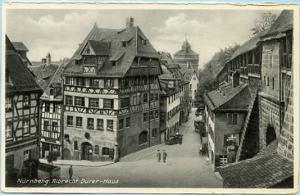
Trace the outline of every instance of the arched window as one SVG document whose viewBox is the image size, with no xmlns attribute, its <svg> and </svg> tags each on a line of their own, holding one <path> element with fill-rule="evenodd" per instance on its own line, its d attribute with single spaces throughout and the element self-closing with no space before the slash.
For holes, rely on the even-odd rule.
<svg viewBox="0 0 300 195">
<path fill-rule="evenodd" d="M 147 142 L 148 138 L 148 132 L 146 131 L 144 131 L 140 133 L 139 136 L 138 141 L 139 145 Z"/>
<path fill-rule="evenodd" d="M 266 145 L 268 145 L 273 142 L 276 138 L 276 133 L 274 128 L 270 125 L 268 125 L 266 135 Z"/>
</svg>

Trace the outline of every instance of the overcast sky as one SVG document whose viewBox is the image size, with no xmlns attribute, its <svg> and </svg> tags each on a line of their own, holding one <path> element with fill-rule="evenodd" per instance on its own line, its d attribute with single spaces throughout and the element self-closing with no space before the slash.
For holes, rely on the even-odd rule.
<svg viewBox="0 0 300 195">
<path fill-rule="evenodd" d="M 242 11 L 232 10 L 143 10 L 139 11 L 135 10 L 32 10 L 7 10 L 7 34 L 12 41 L 23 41 L 29 50 L 28 56 L 31 61 L 39 61 L 50 51 L 53 60 L 58 60 L 65 57 L 71 57 L 78 45 L 84 38 L 92 28 L 96 21 L 98 27 L 120 29 L 125 27 L 126 17 L 130 16 L 134 17 L 135 25 L 138 25 L 150 40 L 156 50 L 169 52 L 172 54 L 181 48 L 182 43 L 186 36 L 192 47 L 200 56 L 200 67 L 212 57 L 215 52 L 222 48 L 235 44 L 241 44 L 247 40 L 251 34 L 250 29 L 254 26 L 254 21 L 264 11 L 244 10 Z"/>
</svg>

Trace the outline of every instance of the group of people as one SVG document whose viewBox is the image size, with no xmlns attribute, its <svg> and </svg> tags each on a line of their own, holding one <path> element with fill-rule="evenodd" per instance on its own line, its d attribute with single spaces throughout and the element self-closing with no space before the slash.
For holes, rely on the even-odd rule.
<svg viewBox="0 0 300 195">
<path fill-rule="evenodd" d="M 159 163 L 161 160 L 161 156 L 163 158 L 163 162 L 166 163 L 167 155 L 166 151 L 164 149 L 161 155 L 161 153 L 160 150 L 157 150 L 157 158 Z"/>
</svg>

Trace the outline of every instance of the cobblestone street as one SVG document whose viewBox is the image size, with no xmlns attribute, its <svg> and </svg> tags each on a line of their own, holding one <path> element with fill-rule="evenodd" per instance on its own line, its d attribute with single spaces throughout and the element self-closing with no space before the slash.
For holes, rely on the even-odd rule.
<svg viewBox="0 0 300 195">
<path fill-rule="evenodd" d="M 193 120 L 194 122 L 194 109 L 188 122 L 182 125 L 180 131 L 183 135 L 183 141 L 182 145 L 159 145 L 134 153 L 123 158 L 118 163 L 100 167 L 91 167 L 73 166 L 74 170 L 74 177 L 79 179 L 79 182 L 75 184 L 63 184 L 66 185 L 86 187 L 86 186 L 93 187 L 99 186 L 112 187 L 204 187 L 206 188 L 221 187 L 221 182 L 215 175 L 210 164 L 208 164 L 206 156 L 199 156 L 198 150 L 199 148 L 199 134 L 194 131 Z M 165 149 L 168 154 L 167 163 L 158 163 L 157 160 L 156 153 L 157 149 Z M 104 183 L 89 184 L 81 183 L 82 179 L 90 180 L 91 179 L 100 180 L 104 181 L 106 179 L 113 181 L 118 180 L 118 183 L 114 184 Z M 62 178 L 68 178 L 67 166 L 62 166 Z"/>
</svg>

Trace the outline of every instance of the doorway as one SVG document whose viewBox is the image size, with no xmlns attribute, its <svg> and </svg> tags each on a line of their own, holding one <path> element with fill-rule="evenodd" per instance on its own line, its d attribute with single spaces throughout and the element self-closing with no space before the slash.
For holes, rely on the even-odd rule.
<svg viewBox="0 0 300 195">
<path fill-rule="evenodd" d="M 93 155 L 92 145 L 89 143 L 87 142 L 85 142 L 81 144 L 81 160 L 92 160 L 92 153 Z"/>
<path fill-rule="evenodd" d="M 270 125 L 268 125 L 266 133 L 266 145 L 268 145 L 273 142 L 276 138 L 276 133 L 274 127 Z"/>
</svg>

